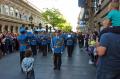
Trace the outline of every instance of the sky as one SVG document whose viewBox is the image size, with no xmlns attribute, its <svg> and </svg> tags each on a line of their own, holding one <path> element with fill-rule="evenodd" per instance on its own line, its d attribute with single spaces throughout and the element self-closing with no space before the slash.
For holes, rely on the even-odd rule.
<svg viewBox="0 0 120 79">
<path fill-rule="evenodd" d="M 41 10 L 43 10 L 45 8 L 54 8 L 59 9 L 59 10 L 64 16 L 71 25 L 72 25 L 73 31 L 76 31 L 77 24 L 79 12 L 80 12 L 80 8 L 78 6 L 78 0 L 26 0 L 28 1 L 35 5 L 37 7 Z"/>
</svg>

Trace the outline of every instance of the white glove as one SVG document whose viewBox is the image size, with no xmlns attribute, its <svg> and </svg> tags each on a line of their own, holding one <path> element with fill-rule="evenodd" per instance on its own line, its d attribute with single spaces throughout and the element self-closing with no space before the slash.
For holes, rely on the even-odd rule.
<svg viewBox="0 0 120 79">
<path fill-rule="evenodd" d="M 54 53 L 54 48 L 52 48 L 52 52 Z"/>
</svg>

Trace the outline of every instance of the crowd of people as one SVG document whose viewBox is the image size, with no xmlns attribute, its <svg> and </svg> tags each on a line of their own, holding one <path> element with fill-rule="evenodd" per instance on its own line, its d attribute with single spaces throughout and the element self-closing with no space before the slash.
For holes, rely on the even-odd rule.
<svg viewBox="0 0 120 79">
<path fill-rule="evenodd" d="M 61 64 L 62 60 L 61 56 L 64 51 L 65 47 L 67 47 L 68 53 L 68 57 L 72 57 L 72 52 L 73 54 L 74 47 L 77 43 L 77 34 L 72 32 L 68 33 L 64 33 L 60 30 L 57 30 L 53 33 L 48 33 L 45 31 L 40 32 L 40 31 L 35 30 L 32 32 L 30 32 L 26 31 L 24 27 L 21 27 L 20 30 L 20 34 L 17 39 L 18 39 L 19 43 L 20 47 L 19 45 L 20 59 L 20 64 L 22 64 L 21 69 L 25 72 L 29 72 L 34 71 L 33 69 L 29 69 L 30 65 L 31 65 L 35 62 L 32 60 L 31 59 L 35 56 L 40 52 L 41 52 L 43 56 L 47 56 L 48 53 L 53 52 L 53 60 L 54 68 L 52 69 L 56 70 L 60 70 L 61 68 Z M 31 57 L 26 56 L 26 53 L 27 51 L 32 52 Z M 26 67 L 27 69 L 27 70 L 25 69 Z"/>
<path fill-rule="evenodd" d="M 87 34 L 80 33 L 68 32 L 70 33 L 65 33 L 60 30 L 56 30 L 56 31 L 52 33 L 52 32 L 49 33 L 45 31 L 39 31 L 35 29 L 31 32 L 32 31 L 27 31 L 24 27 L 20 27 L 19 32 L 21 34 L 17 34 L 9 33 L 1 34 L 1 54 L 2 56 L 7 55 L 14 52 L 20 52 L 20 59 L 21 69 L 22 71 L 30 73 L 31 71 L 34 72 L 33 66 L 34 60 L 34 56 L 41 52 L 43 56 L 47 56 L 47 54 L 52 52 L 53 54 L 54 68 L 52 69 L 56 70 L 60 70 L 61 66 L 62 58 L 61 59 L 63 51 L 64 53 L 65 48 L 67 48 L 67 51 L 68 57 L 72 57 L 74 48 L 76 45 L 78 41 L 79 45 L 79 46 L 81 50 L 82 50 L 84 46 L 89 53 L 89 41 L 93 40 L 92 39 L 96 40 L 97 36 L 97 33 L 95 32 L 90 35 L 86 33 Z M 90 58 L 91 59 L 92 61 L 92 58 Z M 89 56 L 91 57 L 91 55 Z M 93 60 L 92 62 L 94 62 Z M 91 53 L 92 55 L 92 52 Z"/>
<path fill-rule="evenodd" d="M 103 22 L 104 29 L 101 30 L 99 34 L 97 31 L 95 31 L 91 33 L 81 33 L 83 32 L 75 33 L 73 32 L 65 33 L 60 30 L 56 30 L 53 34 L 52 32 L 49 33 L 45 31 L 39 31 L 35 29 L 31 32 L 32 31 L 28 31 L 23 27 L 22 26 L 19 30 L 20 34 L 6 33 L 1 33 L 0 38 L 0 57 L 18 51 L 20 52 L 20 62 L 22 71 L 27 72 L 34 71 L 33 67 L 34 63 L 34 56 L 35 56 L 40 52 L 41 52 L 43 56 L 47 56 L 48 53 L 52 52 L 53 54 L 54 68 L 52 69 L 57 70 L 61 70 L 62 54 L 64 51 L 66 47 L 67 49 L 67 51 L 68 57 L 72 57 L 74 48 L 78 42 L 80 50 L 80 51 L 86 50 L 89 57 L 90 58 L 89 61 L 90 64 L 95 64 L 97 68 L 97 74 L 96 78 L 99 79 L 120 79 L 120 34 L 120 18 L 119 3 L 113 2 L 111 2 L 109 6 L 109 12 L 105 18 L 106 18 Z"/>
<path fill-rule="evenodd" d="M 17 34 L 16 34 L 9 32 L 4 32 L 6 33 L 1 33 L 0 36 L 0 58 L 1 58 L 6 55 L 12 53 L 16 51 L 18 51 L 19 47 L 19 43 L 17 39 Z"/>
</svg>

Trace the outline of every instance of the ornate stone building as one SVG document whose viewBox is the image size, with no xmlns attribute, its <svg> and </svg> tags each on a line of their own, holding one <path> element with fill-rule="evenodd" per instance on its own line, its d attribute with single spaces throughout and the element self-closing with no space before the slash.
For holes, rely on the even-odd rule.
<svg viewBox="0 0 120 79">
<path fill-rule="evenodd" d="M 35 8 L 34 8 L 28 3 L 23 0 L 0 0 L 0 32 L 10 31 L 11 32 L 16 32 L 14 33 L 18 32 L 19 26 L 20 28 L 21 24 L 23 24 L 27 27 L 29 27 L 30 24 L 34 26 L 39 26 L 39 22 L 40 23 L 44 24 L 45 22 L 42 16 L 41 15 L 40 11 L 39 11 Z"/>
</svg>

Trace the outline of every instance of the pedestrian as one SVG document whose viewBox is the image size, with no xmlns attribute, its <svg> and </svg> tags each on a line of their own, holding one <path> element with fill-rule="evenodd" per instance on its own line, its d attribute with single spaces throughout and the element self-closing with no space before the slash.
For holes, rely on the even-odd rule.
<svg viewBox="0 0 120 79">
<path fill-rule="evenodd" d="M 43 32 L 41 38 L 40 37 L 41 41 L 40 39 L 41 43 L 41 49 L 43 50 L 41 50 L 43 54 L 43 56 L 47 56 L 48 50 L 47 52 L 48 48 L 47 50 L 48 40 L 48 38 L 46 32 Z"/>
<path fill-rule="evenodd" d="M 110 3 L 108 9 L 109 12 L 105 18 L 105 21 L 104 19 L 103 23 L 104 28 L 100 33 L 99 39 L 103 33 L 110 32 L 117 32 L 115 33 L 119 32 L 120 28 L 120 15 L 119 6 L 119 2 L 114 2 L 114 1 Z"/>
<path fill-rule="evenodd" d="M 119 65 L 120 61 L 119 63 L 120 59 L 120 45 L 119 47 L 120 41 L 120 18 L 119 3 L 115 2 L 111 2 L 109 6 L 109 12 L 106 17 L 104 21 L 103 20 L 103 24 L 105 28 L 105 29 L 102 30 L 100 34 L 99 41 L 100 41 L 99 45 L 101 45 L 97 48 L 98 56 L 99 56 L 97 68 L 97 79 L 120 79 L 120 63 Z"/>
<path fill-rule="evenodd" d="M 23 72 L 25 72 L 27 79 L 29 79 L 33 74 L 34 76 L 34 71 L 33 67 L 34 63 L 34 58 L 32 56 L 32 51 L 28 49 L 27 49 L 25 53 L 25 58 L 23 60 L 21 65 Z"/>
<path fill-rule="evenodd" d="M 90 56 L 89 63 L 90 64 L 95 64 L 95 54 L 94 50 L 96 47 L 96 40 L 93 39 L 95 38 L 91 38 L 91 40 L 90 38 L 88 42 L 89 44 L 89 48 L 88 55 Z"/>
<path fill-rule="evenodd" d="M 32 51 L 32 55 L 35 56 L 37 55 L 37 39 L 33 33 L 32 32 L 28 32 L 27 35 L 29 43 L 29 47 L 30 46 Z"/>
<path fill-rule="evenodd" d="M 97 53 L 99 57 L 97 67 L 97 79 L 120 79 L 120 30 L 119 33 L 113 33 L 111 32 L 105 33 L 101 36 L 100 41 L 100 45 L 97 49 L 97 52 L 99 53 Z"/>
<path fill-rule="evenodd" d="M 68 57 L 72 57 L 72 55 L 74 47 L 74 37 L 73 39 L 72 34 L 69 33 L 67 36 L 66 41 L 67 50 L 68 54 Z"/>
<path fill-rule="evenodd" d="M 78 34 L 78 38 L 79 48 L 83 48 L 84 44 L 84 38 L 82 32 Z"/>
<path fill-rule="evenodd" d="M 101 35 L 108 32 L 119 33 L 120 29 L 120 15 L 119 6 L 119 2 L 113 1 L 111 1 L 109 5 L 108 10 L 109 11 L 105 18 L 105 20 L 103 22 L 103 28 L 100 33 L 99 36 L 98 42 L 100 39 Z"/>
<path fill-rule="evenodd" d="M 55 70 L 57 69 L 60 70 L 62 61 L 61 57 L 64 49 L 64 41 L 62 37 L 60 35 L 60 31 L 56 31 L 56 36 L 53 37 L 51 42 L 51 46 L 53 53 L 54 69 Z"/>
<path fill-rule="evenodd" d="M 20 46 L 19 45 L 20 57 L 20 63 L 21 63 L 24 57 L 26 49 L 27 49 L 27 39 L 26 30 L 23 28 L 21 28 L 20 31 L 21 34 L 19 35 L 17 39 L 18 39 Z"/>
<path fill-rule="evenodd" d="M 86 49 L 87 52 L 88 50 L 88 46 L 89 48 L 88 42 L 89 38 L 89 34 L 86 33 L 84 39 L 84 46 Z"/>
</svg>

